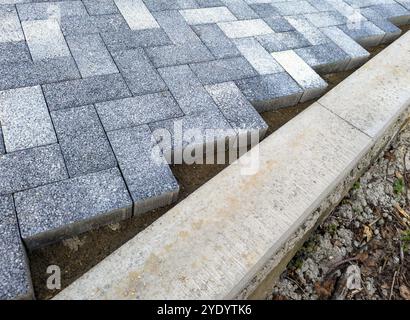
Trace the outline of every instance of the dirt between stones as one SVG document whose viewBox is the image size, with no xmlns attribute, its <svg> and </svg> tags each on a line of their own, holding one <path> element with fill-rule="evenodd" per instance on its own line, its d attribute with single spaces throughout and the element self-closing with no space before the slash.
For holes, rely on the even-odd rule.
<svg viewBox="0 0 410 320">
<path fill-rule="evenodd" d="M 165 213 L 175 205 L 154 210 L 145 214 L 141 217 L 133 218 L 120 223 L 103 227 L 85 233 L 77 237 L 71 238 L 28 253 L 34 289 L 37 299 L 50 299 L 60 291 L 58 290 L 49 290 L 46 285 L 48 276 L 47 267 L 51 265 L 58 265 L 61 270 L 61 290 L 66 287 L 90 269 Z M 178 203 L 225 168 L 227 165 L 178 165 L 171 168 L 180 185 L 180 191 Z M 314 102 L 310 101 L 296 106 L 263 113 L 262 116 L 269 126 L 266 136 L 271 134 Z M 321 76 L 329 83 L 328 90 L 331 89 L 354 71 L 349 71 Z M 381 51 L 385 45 L 374 48 L 367 48 L 372 57 Z M 410 27 L 402 30 L 407 31 Z"/>
</svg>

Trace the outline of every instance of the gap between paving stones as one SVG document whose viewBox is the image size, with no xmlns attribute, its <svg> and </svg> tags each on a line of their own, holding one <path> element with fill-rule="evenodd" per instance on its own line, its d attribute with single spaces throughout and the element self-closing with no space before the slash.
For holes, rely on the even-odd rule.
<svg viewBox="0 0 410 320">
<path fill-rule="evenodd" d="M 303 112 L 270 136 L 249 152 L 249 156 L 260 154 L 261 170 L 255 176 L 245 177 L 240 175 L 240 166 L 230 166 L 84 275 L 58 295 L 56 299 L 88 299 L 111 298 L 124 299 L 147 298 L 155 299 L 260 297 L 265 290 L 263 281 L 271 274 L 279 271 L 281 262 L 286 266 L 286 256 L 323 215 L 336 205 L 355 180 L 371 161 L 391 140 L 409 114 L 410 94 L 410 34 L 406 34 Z"/>
</svg>

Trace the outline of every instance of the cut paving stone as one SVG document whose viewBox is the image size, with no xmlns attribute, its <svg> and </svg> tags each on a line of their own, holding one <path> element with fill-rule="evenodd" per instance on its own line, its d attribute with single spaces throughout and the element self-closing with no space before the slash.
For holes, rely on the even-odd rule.
<svg viewBox="0 0 410 320">
<path fill-rule="evenodd" d="M 322 94 L 327 88 L 327 84 L 309 65 L 305 63 L 303 59 L 298 56 L 293 50 L 272 53 L 273 58 L 277 61 L 292 78 L 297 82 L 304 92 L 301 98 L 300 102 L 304 102 L 312 99 Z"/>
<path fill-rule="evenodd" d="M 19 229 L 13 202 L 12 196 L 0 196 L 0 282 L 0 300 L 12 300 L 31 299 L 34 297 L 28 261 L 24 248 L 19 235 Z"/>
<path fill-rule="evenodd" d="M 284 71 L 283 69 L 261 45 L 256 39 L 252 38 L 243 38 L 239 39 L 235 39 L 234 42 L 237 47 L 246 60 L 250 63 L 255 70 L 261 75 L 271 74 Z"/>
<path fill-rule="evenodd" d="M 218 59 L 240 56 L 240 52 L 239 51 L 234 44 L 222 31 L 216 24 L 208 24 L 206 25 L 201 25 L 193 26 L 193 30 L 194 30 L 201 40 L 208 48 L 214 56 Z"/>
<path fill-rule="evenodd" d="M 211 8 L 189 9 L 179 11 L 189 25 L 206 24 L 222 22 L 234 21 L 238 19 L 230 12 L 228 8 L 224 7 L 215 7 Z"/>
<path fill-rule="evenodd" d="M 38 147 L 10 153 L 0 156 L 0 195 L 8 194 L 19 191 L 62 180 L 68 177 L 63 158 L 58 144 L 54 144 L 48 146 Z"/>
<path fill-rule="evenodd" d="M 87 12 L 82 2 L 83 1 L 55 1 L 51 2 L 33 3 L 28 3 L 16 4 L 19 16 L 21 21 L 34 20 L 39 20 L 54 19 L 58 20 L 62 17 L 69 16 L 86 16 Z"/>
<path fill-rule="evenodd" d="M 326 28 L 322 28 L 321 31 L 325 34 L 340 48 L 350 57 L 350 61 L 345 69 L 350 70 L 356 68 L 360 66 L 365 62 L 366 62 L 370 55 L 366 50 L 344 33 L 343 31 L 336 27 L 330 27 Z"/>
<path fill-rule="evenodd" d="M 349 27 L 349 25 L 342 25 L 338 27 L 361 45 L 367 47 L 376 46 L 382 42 L 385 34 L 383 31 L 370 21 L 362 21 L 358 23 L 353 27 Z"/>
<path fill-rule="evenodd" d="M 65 40 L 58 23 L 56 20 L 37 20 L 33 21 L 23 21 L 22 24 L 23 29 L 31 55 L 34 61 L 62 57 L 69 57 L 70 53 Z"/>
<path fill-rule="evenodd" d="M 299 86 L 286 72 L 282 72 L 271 75 L 259 76 L 242 80 L 236 81 L 236 84 L 246 97 L 254 106 L 258 112 L 273 110 L 281 107 L 294 105 L 298 103 L 304 91 Z"/>
<path fill-rule="evenodd" d="M 21 41 L 25 39 L 16 10 L 14 6 L 6 6 L 0 5 L 0 22 L 1 20 L 0 29 L 0 43 L 4 42 Z"/>
<path fill-rule="evenodd" d="M 143 2 L 142 0 L 113 0 L 121 13 L 127 22 L 131 30 L 137 30 L 146 29 L 159 28 L 158 24 Z"/>
<path fill-rule="evenodd" d="M 256 71 L 252 67 L 250 63 L 245 59 L 241 57 L 236 58 L 230 58 L 207 62 L 192 64 L 190 66 L 193 71 L 198 77 L 203 84 L 212 84 L 224 82 L 232 80 L 237 80 L 250 77 L 257 75 Z"/>
<path fill-rule="evenodd" d="M 117 74 L 112 74 L 75 80 L 44 85 L 43 87 L 46 100 L 51 111 L 66 108 L 82 106 L 94 103 L 122 98 L 131 96 L 131 95 L 125 82 L 121 76 Z"/>
<path fill-rule="evenodd" d="M 167 88 L 164 82 L 157 72 L 142 48 L 131 50 L 113 52 L 113 57 L 127 84 L 133 94 L 138 95 L 157 92 L 166 90 Z"/>
<path fill-rule="evenodd" d="M 43 95 L 40 86 L 7 90 L 9 91 L 0 91 L 0 120 L 3 132 L 4 140 L 7 152 L 11 152 L 15 151 L 50 144 L 58 142 L 57 141 L 53 127 Z"/>
<path fill-rule="evenodd" d="M 321 74 L 325 74 L 340 71 L 346 70 L 347 67 L 350 61 L 350 56 L 344 51 L 333 43 L 327 43 L 329 44 L 307 47 L 305 48 L 295 49 L 295 52 L 309 65 L 317 72 Z"/>
<path fill-rule="evenodd" d="M 75 60 L 79 70 L 83 78 L 108 74 L 118 73 L 119 72 L 101 38 L 97 33 L 92 35 L 88 35 L 71 37 L 66 38 L 68 44 L 72 55 Z"/>
<path fill-rule="evenodd" d="M 59 141 L 60 145 L 70 177 L 96 172 L 115 167 L 117 163 L 97 114 L 93 106 L 84 106 L 86 107 L 71 108 L 52 112 L 52 118 Z"/>
<path fill-rule="evenodd" d="M 402 31 L 397 27 L 389 21 L 383 17 L 380 13 L 376 11 L 372 8 L 364 8 L 360 11 L 366 18 L 379 28 L 385 32 L 385 35 L 382 41 L 382 43 L 389 43 L 393 41 L 400 36 L 400 35 Z"/>
<path fill-rule="evenodd" d="M 129 218 L 132 214 L 132 202 L 118 168 L 111 169 L 74 178 L 17 193 L 14 196 L 17 215 L 20 226 L 21 235 L 25 244 L 32 249 L 50 242 L 55 241 L 81 233 L 104 224 L 113 223 Z"/>
<path fill-rule="evenodd" d="M 228 22 L 223 22 L 217 24 L 226 35 L 230 38 L 240 38 L 256 36 L 266 34 L 273 33 L 273 31 L 263 20 L 259 19 L 252 20 L 247 20 Z"/>
<path fill-rule="evenodd" d="M 0 64 L 0 90 L 4 90 L 21 87 L 33 86 L 37 85 L 81 78 L 73 58 L 56 58 L 54 59 L 49 59 L 33 62 L 30 61 L 14 63 Z"/>
<path fill-rule="evenodd" d="M 138 215 L 159 207 L 168 205 L 176 200 L 179 190 L 179 186 L 162 154 L 157 146 L 154 138 L 151 133 L 150 128 L 146 125 L 143 126 L 118 130 L 110 132 L 108 134 L 111 144 L 118 160 L 119 165 L 134 203 L 134 215 Z"/>
<path fill-rule="evenodd" d="M 179 117 L 183 115 L 183 113 L 171 95 L 168 91 L 166 92 L 158 93 L 111 101 L 96 104 L 97 112 L 106 131 L 110 131 L 127 128 L 158 121 L 171 118 Z"/>
</svg>

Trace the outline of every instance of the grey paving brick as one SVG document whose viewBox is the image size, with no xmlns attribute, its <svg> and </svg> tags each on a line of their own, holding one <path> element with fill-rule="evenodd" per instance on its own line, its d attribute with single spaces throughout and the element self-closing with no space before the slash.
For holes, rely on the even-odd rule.
<svg viewBox="0 0 410 320">
<path fill-rule="evenodd" d="M 86 8 L 87 12 L 91 15 L 106 15 L 118 13 L 118 9 L 115 4 L 113 0 L 82 0 L 83 3 Z"/>
<path fill-rule="evenodd" d="M 352 26 L 346 25 L 337 26 L 345 33 L 356 41 L 363 46 L 367 47 L 374 46 L 378 45 L 383 40 L 385 33 L 379 28 L 370 21 L 363 21 Z"/>
<path fill-rule="evenodd" d="M 142 48 L 124 51 L 119 51 L 113 52 L 113 57 L 131 91 L 134 95 L 138 95 L 162 91 L 166 90 L 167 88 L 164 82 L 155 69 Z"/>
<path fill-rule="evenodd" d="M 154 12 L 159 11 L 176 10 L 181 9 L 198 8 L 198 3 L 194 0 L 144 0 L 144 4 L 145 3 L 149 10 Z"/>
<path fill-rule="evenodd" d="M 221 0 L 224 4 L 238 19 L 243 20 L 251 19 L 255 19 L 259 17 L 257 13 L 253 11 L 250 7 L 245 1 L 241 0 Z"/>
<path fill-rule="evenodd" d="M 229 22 L 224 22 L 218 23 L 218 25 L 226 35 L 230 38 L 239 38 L 255 36 L 273 33 L 273 30 L 261 19 L 255 19 L 253 20 L 245 20 Z"/>
<path fill-rule="evenodd" d="M 258 112 L 277 109 L 277 108 L 294 105 L 298 103 L 304 91 L 299 86 L 286 72 L 270 75 L 258 76 L 256 77 L 235 81 L 238 87 L 243 93 L 248 100 L 252 103 Z"/>
<path fill-rule="evenodd" d="M 408 10 L 410 10 L 410 1 L 408 0 L 397 0 L 395 1 L 404 7 Z"/>
<path fill-rule="evenodd" d="M 57 142 L 54 130 L 40 86 L 35 87 L 28 87 L 16 89 L 12 89 L 7 91 L 0 91 L 0 120 L 3 132 L 4 140 L 7 152 L 11 152 L 24 149 L 50 144 Z"/>
<path fill-rule="evenodd" d="M 119 72 L 116 66 L 104 44 L 99 34 L 93 34 L 89 35 L 75 36 L 65 37 L 70 48 L 71 53 L 76 62 L 76 63 L 83 78 L 102 75 L 117 73 Z"/>
<path fill-rule="evenodd" d="M 121 13 L 128 24 L 131 30 L 141 30 L 146 29 L 159 28 L 158 24 L 150 12 L 147 8 L 142 0 L 113 0 Z"/>
<path fill-rule="evenodd" d="M 0 43 L 5 42 L 20 41 L 24 41 L 24 36 L 20 24 L 19 18 L 16 10 L 14 6 L 8 5 L 2 5 L 0 8 Z"/>
<path fill-rule="evenodd" d="M 42 84 L 68 80 L 80 78 L 80 75 L 76 66 L 72 58 L 55 58 L 53 59 L 45 59 L 40 61 L 32 62 L 31 61 L 14 63 L 0 64 L 0 90 L 4 90 L 13 88 L 31 86 Z"/>
<path fill-rule="evenodd" d="M 110 131 L 120 129 L 131 127 L 171 118 L 182 116 L 183 114 L 181 110 L 170 93 L 168 91 L 159 93 L 145 95 L 100 103 L 96 104 L 97 111 L 100 117 L 102 123 L 106 131 Z"/>
<path fill-rule="evenodd" d="M 347 18 L 336 11 L 329 11 L 327 12 L 319 12 L 307 14 L 304 15 L 305 18 L 316 27 L 324 27 L 340 25 L 347 23 Z"/>
<path fill-rule="evenodd" d="M 50 110 L 57 110 L 65 108 L 81 106 L 99 102 L 127 97 L 131 95 L 121 75 L 117 74 L 112 74 L 87 78 L 44 85 L 43 88 L 47 103 Z"/>
<path fill-rule="evenodd" d="M 134 204 L 134 215 L 138 215 L 153 209 L 170 204 L 176 200 L 179 190 L 179 186 L 163 156 L 161 155 L 154 139 L 148 126 L 144 125 L 143 126 L 113 131 L 108 133 L 109 138 L 119 163 L 120 168 L 128 187 Z M 157 154 L 155 156 L 155 150 L 157 150 Z"/>
<path fill-rule="evenodd" d="M 334 10 L 334 8 L 330 3 L 325 0 L 308 0 L 309 3 L 319 11 L 330 11 Z"/>
<path fill-rule="evenodd" d="M 267 17 L 276 16 L 280 15 L 280 14 L 277 9 L 274 8 L 272 4 L 273 3 L 255 3 L 253 4 L 249 4 L 249 5 L 255 13 L 257 13 L 259 17 L 263 18 Z"/>
<path fill-rule="evenodd" d="M 55 1 L 53 2 L 47 2 L 27 3 L 17 4 L 17 8 L 21 21 L 32 20 L 39 20 L 54 19 L 58 21 L 61 17 L 70 16 L 83 16 L 87 15 L 87 12 L 82 2 L 83 1 Z"/>
<path fill-rule="evenodd" d="M 182 45 L 172 45 L 157 47 L 150 47 L 146 49 L 147 54 L 153 63 L 156 68 L 162 67 L 185 64 L 212 60 L 213 56 L 206 46 L 199 41 L 195 41 Z"/>
<path fill-rule="evenodd" d="M 31 299 L 34 297 L 27 257 L 19 235 L 19 229 L 16 217 L 13 200 L 12 196 L 0 196 L 0 300 L 10 300 Z"/>
<path fill-rule="evenodd" d="M 73 16 L 63 17 L 60 22 L 62 31 L 64 35 L 78 35 L 98 33 L 112 33 L 124 31 L 129 29 L 127 24 L 124 19 L 120 14 L 114 14 L 112 15 L 81 16 Z"/>
<path fill-rule="evenodd" d="M 30 248 L 35 248 L 45 244 L 81 233 L 104 224 L 113 223 L 130 217 L 132 203 L 124 182 L 118 169 L 114 168 L 66 180 L 17 193 L 14 196 L 17 215 L 20 225 L 21 235 L 26 245 Z"/>
<path fill-rule="evenodd" d="M 346 53 L 350 56 L 350 61 L 346 68 L 348 70 L 356 68 L 365 63 L 371 54 L 368 52 L 356 42 L 344 33 L 343 31 L 336 27 L 328 27 L 321 29 L 323 33 L 327 35 L 332 41 Z"/>
<path fill-rule="evenodd" d="M 235 39 L 234 41 L 237 47 L 241 53 L 244 57 L 260 75 L 271 74 L 284 71 L 283 69 L 261 45 L 256 39 L 252 38 L 242 38 L 240 39 Z"/>
<path fill-rule="evenodd" d="M 384 37 L 382 41 L 383 43 L 387 43 L 391 42 L 399 37 L 402 31 L 392 23 L 385 18 L 378 12 L 372 8 L 363 8 L 360 13 L 364 16 L 375 25 L 385 33 Z"/>
<path fill-rule="evenodd" d="M 0 41 L 0 64 L 8 63 L 21 62 L 29 61 L 32 59 L 31 58 L 26 42 L 22 41 L 17 41 L 19 42 L 11 42 L 1 43 Z"/>
<path fill-rule="evenodd" d="M 295 49 L 295 52 L 308 64 L 317 72 L 323 74 L 345 70 L 350 62 L 350 56 L 336 45 L 333 43 L 327 43 L 329 44 L 307 47 L 305 48 Z"/>
<path fill-rule="evenodd" d="M 68 177 L 63 158 L 58 144 L 51 145 L 34 148 L 8 153 L 0 157 L 0 195 L 8 194 L 62 180 Z"/>
<path fill-rule="evenodd" d="M 204 114 L 207 112 L 217 108 L 212 99 L 206 91 L 199 80 L 190 68 L 186 65 L 180 65 L 182 66 L 177 66 L 162 68 L 158 70 L 172 94 L 177 101 L 180 107 L 185 114 Z"/>
<path fill-rule="evenodd" d="M 224 6 L 223 2 L 220 0 L 196 0 L 197 5 L 202 8 L 209 7 L 213 7 Z"/>
<path fill-rule="evenodd" d="M 399 4 L 397 3 L 383 3 L 372 6 L 372 9 L 376 10 L 380 15 L 387 19 L 388 19 L 396 25 L 405 25 L 409 23 L 410 21 L 410 11 Z"/>
<path fill-rule="evenodd" d="M 241 57 L 236 57 L 234 58 L 230 58 L 206 62 L 191 64 L 190 66 L 193 71 L 198 77 L 203 84 L 212 84 L 251 77 L 257 75 L 257 73 L 255 70 L 247 60 Z"/>
<path fill-rule="evenodd" d="M 304 102 L 312 99 L 321 95 L 327 89 L 327 84 L 309 65 L 305 63 L 303 59 L 298 56 L 293 50 L 278 52 L 271 54 L 275 59 L 285 70 L 298 84 L 302 88 L 304 92 L 301 98 L 300 102 Z"/>
<path fill-rule="evenodd" d="M 105 44 L 110 51 L 123 50 L 134 49 L 140 47 L 163 46 L 172 44 L 170 39 L 162 29 L 148 29 L 144 30 L 134 31 L 128 30 L 116 32 L 106 32 L 101 34 Z"/>
<path fill-rule="evenodd" d="M 55 111 L 51 114 L 60 145 L 70 177 L 96 172 L 115 167 L 117 163 L 97 114 L 93 106 L 86 106 L 84 107 L 72 108 Z"/>
<path fill-rule="evenodd" d="M 259 131 L 259 136 L 263 137 L 268 127 L 266 123 L 241 92 L 234 82 L 226 82 L 213 85 L 209 85 L 205 87 L 233 129 L 238 130 L 255 131 Z"/>
<path fill-rule="evenodd" d="M 217 23 L 219 22 L 234 21 L 238 19 L 229 11 L 229 9 L 224 6 L 221 7 L 202 8 L 196 9 L 190 9 L 180 10 L 181 15 L 182 15 L 189 25 Z"/>
<path fill-rule="evenodd" d="M 294 31 L 289 31 L 291 32 L 286 32 L 270 34 L 260 36 L 256 37 L 256 38 L 265 49 L 269 52 L 274 52 L 287 50 L 299 48 L 306 47 L 311 45 L 309 41 L 303 37 L 301 33 Z"/>
<path fill-rule="evenodd" d="M 312 6 L 309 2 L 305 1 L 286 1 L 284 2 L 276 2 L 271 5 L 275 8 L 276 8 L 279 13 L 286 16 L 291 15 L 303 14 L 308 13 L 317 12 L 317 9 Z"/>
<path fill-rule="evenodd" d="M 264 17 L 263 19 L 274 32 L 280 32 L 295 31 L 296 29 L 284 18 L 280 16 L 267 16 L 269 17 Z"/>
<path fill-rule="evenodd" d="M 288 20 L 288 21 L 298 32 L 302 34 L 304 38 L 310 42 L 310 44 L 315 45 L 325 44 L 331 41 L 316 27 L 312 24 L 305 18 L 301 16 L 290 16 L 285 18 Z"/>
<path fill-rule="evenodd" d="M 194 26 L 193 25 L 193 29 L 202 41 L 216 58 L 219 59 L 238 56 L 240 55 L 240 53 L 234 44 L 222 31 L 216 24 L 207 24 Z"/>
</svg>

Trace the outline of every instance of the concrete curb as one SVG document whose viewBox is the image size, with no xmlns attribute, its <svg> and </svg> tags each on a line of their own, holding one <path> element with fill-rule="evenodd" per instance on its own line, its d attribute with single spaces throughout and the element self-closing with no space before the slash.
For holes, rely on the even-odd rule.
<svg viewBox="0 0 410 320">
<path fill-rule="evenodd" d="M 259 168 L 254 175 L 243 175 L 250 166 L 242 160 L 230 166 L 84 275 L 54 298 L 58 299 L 196 299 L 261 298 L 267 293 L 269 281 L 278 275 L 308 232 L 338 203 L 355 179 L 396 133 L 408 113 L 410 101 L 410 33 L 407 33 L 298 116 L 274 133 L 245 155 L 244 159 L 259 162 Z"/>
</svg>

